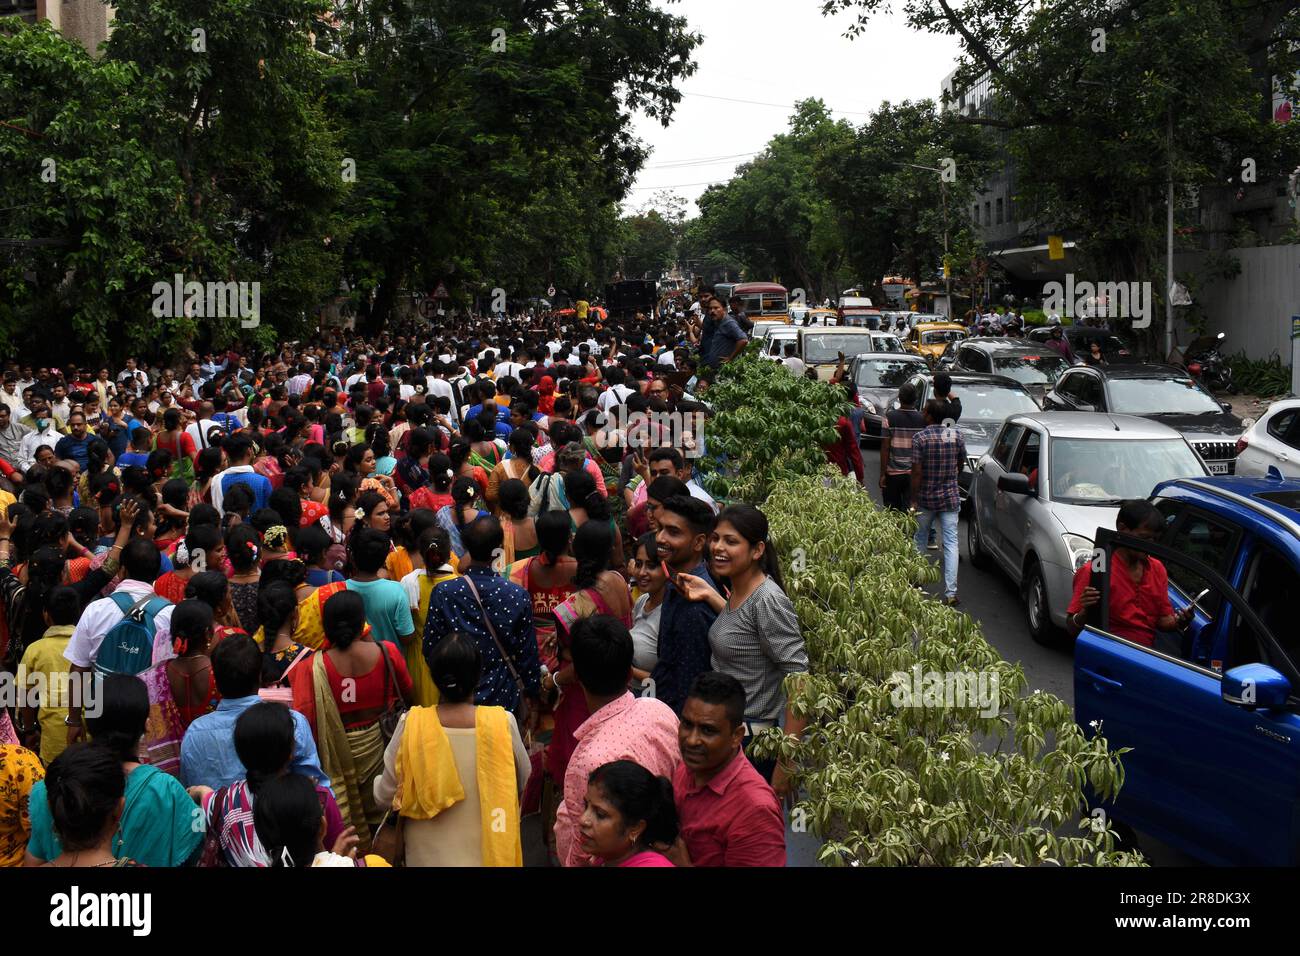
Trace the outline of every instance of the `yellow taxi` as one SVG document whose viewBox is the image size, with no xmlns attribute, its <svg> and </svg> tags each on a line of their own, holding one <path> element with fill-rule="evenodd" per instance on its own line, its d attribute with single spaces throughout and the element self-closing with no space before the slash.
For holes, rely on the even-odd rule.
<svg viewBox="0 0 1300 956">
<path fill-rule="evenodd" d="M 930 323 L 919 323 L 909 330 L 904 342 L 907 351 L 922 356 L 932 365 L 937 360 L 951 342 L 967 338 L 966 329 L 960 324 L 948 322 L 932 322 Z"/>
</svg>

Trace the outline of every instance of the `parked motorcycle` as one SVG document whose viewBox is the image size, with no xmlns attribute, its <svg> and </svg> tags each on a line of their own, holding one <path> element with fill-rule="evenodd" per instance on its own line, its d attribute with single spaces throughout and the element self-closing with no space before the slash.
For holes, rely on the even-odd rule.
<svg viewBox="0 0 1300 956">
<path fill-rule="evenodd" d="M 1212 391 L 1226 391 L 1231 394 L 1237 394 L 1239 390 L 1233 383 L 1231 366 L 1221 353 L 1220 347 L 1227 334 L 1220 332 L 1215 335 L 1203 336 L 1191 342 L 1183 352 L 1180 363 L 1192 377 L 1199 380 L 1204 386 Z"/>
</svg>

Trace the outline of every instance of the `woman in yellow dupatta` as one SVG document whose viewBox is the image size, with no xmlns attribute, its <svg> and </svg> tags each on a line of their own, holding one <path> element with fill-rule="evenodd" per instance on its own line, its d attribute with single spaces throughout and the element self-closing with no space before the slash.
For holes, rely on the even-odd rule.
<svg viewBox="0 0 1300 956">
<path fill-rule="evenodd" d="M 330 778 L 341 816 L 356 829 L 361 851 L 369 849 L 372 829 L 380 823 L 384 814 L 375 804 L 373 782 L 383 770 L 385 741 L 378 719 L 400 700 L 409 700 L 412 690 L 404 659 L 394 646 L 385 641 L 376 643 L 365 637 L 365 608 L 360 595 L 345 590 L 331 598 L 324 609 L 323 626 L 329 649 L 313 654 L 310 666 L 298 666 L 289 673 L 294 708 L 305 714 L 315 736 L 322 769 Z M 352 695 L 341 691 L 351 684 Z"/>
<path fill-rule="evenodd" d="M 417 544 L 424 565 L 402 578 L 401 583 L 406 593 L 415 625 L 415 637 L 406 645 L 404 652 L 413 687 L 412 705 L 426 707 L 436 705 L 439 699 L 438 690 L 433 681 L 423 654 L 423 637 L 432 591 L 437 585 L 459 576 L 448 562 L 451 555 L 450 537 L 445 529 L 437 526 L 424 529 Z"/>
<path fill-rule="evenodd" d="M 440 641 L 429 662 L 441 696 L 438 706 L 412 708 L 403 718 L 385 752 L 383 773 L 374 783 L 376 803 L 400 813 L 406 866 L 522 866 L 519 798 L 527 782 L 531 764 L 513 715 L 499 707 L 475 706 L 473 700 L 481 672 L 481 655 L 474 640 L 455 632 Z"/>
</svg>

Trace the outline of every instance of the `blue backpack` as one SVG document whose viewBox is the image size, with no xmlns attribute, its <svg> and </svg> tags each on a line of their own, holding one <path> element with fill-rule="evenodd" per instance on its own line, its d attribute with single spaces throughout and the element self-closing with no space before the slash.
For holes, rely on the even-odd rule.
<svg viewBox="0 0 1300 956">
<path fill-rule="evenodd" d="M 124 616 L 109 630 L 101 643 L 95 663 L 95 670 L 101 674 L 121 674 L 136 675 L 148 669 L 153 664 L 153 646 L 156 629 L 156 616 L 171 603 L 153 593 L 133 602 L 131 595 L 119 592 L 109 596 Z"/>
</svg>

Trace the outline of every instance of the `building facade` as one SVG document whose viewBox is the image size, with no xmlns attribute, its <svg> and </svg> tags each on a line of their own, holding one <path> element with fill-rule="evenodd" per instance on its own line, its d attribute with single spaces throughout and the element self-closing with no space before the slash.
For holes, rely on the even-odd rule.
<svg viewBox="0 0 1300 956">
<path fill-rule="evenodd" d="M 47 21 L 66 36 L 78 41 L 92 54 L 97 53 L 100 44 L 108 38 L 114 14 L 113 7 L 98 0 L 0 0 L 0 16 L 17 16 L 28 22 Z"/>
</svg>

